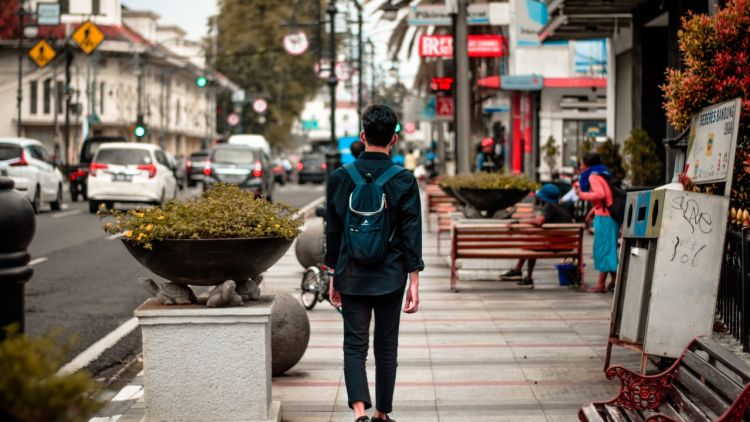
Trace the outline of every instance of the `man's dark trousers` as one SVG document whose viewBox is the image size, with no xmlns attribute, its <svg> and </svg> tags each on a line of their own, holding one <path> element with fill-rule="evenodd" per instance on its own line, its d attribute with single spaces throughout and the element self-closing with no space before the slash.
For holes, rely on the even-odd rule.
<svg viewBox="0 0 750 422">
<path fill-rule="evenodd" d="M 398 338 L 401 307 L 405 288 L 401 287 L 398 291 L 383 295 L 351 295 L 341 294 L 344 329 L 344 372 L 350 408 L 354 402 L 361 401 L 365 403 L 365 408 L 370 408 L 372 404 L 369 391 L 365 364 L 368 352 L 369 328 L 373 311 L 375 316 L 374 340 L 373 344 L 376 368 L 376 409 L 385 413 L 391 413 L 396 378 Z"/>
</svg>

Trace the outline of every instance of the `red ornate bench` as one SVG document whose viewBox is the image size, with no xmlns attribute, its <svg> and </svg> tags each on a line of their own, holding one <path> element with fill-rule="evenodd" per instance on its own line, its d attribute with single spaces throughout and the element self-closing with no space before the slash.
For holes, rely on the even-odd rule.
<svg viewBox="0 0 750 422">
<path fill-rule="evenodd" d="M 750 400 L 750 367 L 711 338 L 698 337 L 689 344 L 680 357 L 669 369 L 657 375 L 643 376 L 620 366 L 612 366 L 605 371 L 608 379 L 620 378 L 621 382 L 621 391 L 616 397 L 608 401 L 591 403 L 583 406 L 578 413 L 580 421 L 622 421 L 641 422 L 694 421 L 715 421 L 730 422 L 750 420 L 750 414 L 747 410 Z"/>
</svg>

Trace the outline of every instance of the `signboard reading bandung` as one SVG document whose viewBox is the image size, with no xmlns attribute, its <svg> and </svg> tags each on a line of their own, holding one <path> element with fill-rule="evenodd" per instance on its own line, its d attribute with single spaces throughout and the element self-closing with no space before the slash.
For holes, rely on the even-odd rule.
<svg viewBox="0 0 750 422">
<path fill-rule="evenodd" d="M 504 37 L 499 35 L 468 35 L 467 44 L 469 57 L 503 57 L 506 43 Z M 450 35 L 421 35 L 419 41 L 419 53 L 420 57 L 453 57 L 453 37 Z"/>
</svg>

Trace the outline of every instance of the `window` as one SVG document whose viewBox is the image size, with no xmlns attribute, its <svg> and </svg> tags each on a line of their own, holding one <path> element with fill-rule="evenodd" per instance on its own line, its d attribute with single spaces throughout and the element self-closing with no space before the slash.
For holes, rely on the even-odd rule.
<svg viewBox="0 0 750 422">
<path fill-rule="evenodd" d="M 55 90 L 56 104 L 56 112 L 59 114 L 63 112 L 64 94 L 64 81 L 57 81 Z"/>
<path fill-rule="evenodd" d="M 43 89 L 43 114 L 49 114 L 51 111 L 52 79 L 45 79 Z"/>
<path fill-rule="evenodd" d="M 30 81 L 29 98 L 30 96 L 30 114 L 37 114 L 38 110 L 38 81 Z"/>
<path fill-rule="evenodd" d="M 156 150 L 158 151 L 155 151 L 156 158 L 159 163 L 167 167 L 170 167 L 169 162 L 164 152 L 160 151 Z"/>
<path fill-rule="evenodd" d="M 59 1 L 60 5 L 60 10 L 61 14 L 68 14 L 69 12 L 69 0 L 61 0 Z"/>
<path fill-rule="evenodd" d="M 100 96 L 99 101 L 100 99 L 99 114 L 102 115 L 105 113 L 104 103 L 105 105 L 105 82 L 101 82 L 100 85 Z"/>
<path fill-rule="evenodd" d="M 563 123 L 563 165 L 568 166 L 575 167 L 577 163 L 581 145 L 587 140 L 602 141 L 606 140 L 606 121 L 602 120 L 565 120 Z"/>
<path fill-rule="evenodd" d="M 95 15 L 99 15 L 100 13 L 100 0 L 92 0 L 91 14 Z"/>
</svg>

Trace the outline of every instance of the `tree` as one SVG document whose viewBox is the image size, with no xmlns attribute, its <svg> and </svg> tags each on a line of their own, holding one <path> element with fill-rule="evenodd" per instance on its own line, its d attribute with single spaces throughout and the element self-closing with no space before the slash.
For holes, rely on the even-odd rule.
<svg viewBox="0 0 750 422">
<path fill-rule="evenodd" d="M 220 0 L 220 12 L 217 19 L 219 32 L 217 58 L 217 69 L 245 89 L 249 97 L 255 94 L 265 97 L 269 107 L 264 116 L 265 122 L 247 105 L 243 110 L 242 119 L 245 132 L 264 134 L 271 144 L 277 148 L 290 144 L 290 131 L 293 120 L 301 113 L 306 101 L 316 93 L 323 83 L 314 70 L 316 45 L 311 45 L 307 52 L 298 56 L 289 55 L 283 48 L 282 41 L 289 29 L 287 24 L 291 21 L 318 22 L 315 2 L 281 2 L 273 0 Z M 316 43 L 315 37 L 309 36 L 312 31 L 308 30 L 308 39 Z M 222 107 L 230 106 L 225 99 Z"/>
<path fill-rule="evenodd" d="M 623 165 L 622 155 L 620 153 L 620 145 L 616 144 L 609 138 L 606 141 L 596 146 L 596 151 L 601 158 L 603 164 L 607 166 L 612 177 L 612 181 L 616 184 L 620 184 L 625 179 L 626 171 Z"/>
<path fill-rule="evenodd" d="M 543 147 L 543 151 L 544 155 L 543 159 L 549 170 L 551 179 L 556 179 L 557 175 L 557 167 L 558 157 L 560 153 L 560 148 L 557 143 L 554 137 L 551 134 L 547 139 L 547 140 Z"/>
<path fill-rule="evenodd" d="M 661 181 L 663 169 L 661 161 L 657 157 L 656 145 L 647 132 L 639 128 L 632 128 L 630 135 L 625 141 L 623 150 L 626 160 L 625 167 L 629 174 L 630 182 L 632 186 L 645 186 L 657 184 Z"/>
</svg>

